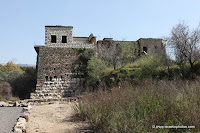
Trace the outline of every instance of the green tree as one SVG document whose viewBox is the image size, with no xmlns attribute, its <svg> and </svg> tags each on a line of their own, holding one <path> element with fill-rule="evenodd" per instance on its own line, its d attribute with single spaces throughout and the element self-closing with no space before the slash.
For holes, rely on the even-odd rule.
<svg viewBox="0 0 200 133">
<path fill-rule="evenodd" d="M 8 82 L 11 82 L 15 80 L 21 76 L 22 74 L 23 76 L 23 72 L 18 70 L 14 70 L 9 73 L 7 78 Z"/>
<path fill-rule="evenodd" d="M 176 59 L 177 63 L 180 67 L 182 71 L 183 76 L 184 74 L 185 64 L 188 62 L 190 65 L 191 70 L 193 70 L 194 63 L 200 58 L 200 25 L 196 28 L 192 30 L 190 29 L 188 25 L 187 25 L 183 22 L 181 22 L 175 26 L 171 31 L 171 34 L 169 38 L 168 37 L 168 42 L 175 50 Z"/>
<path fill-rule="evenodd" d="M 7 73 L 0 71 L 0 79 L 2 80 L 6 80 L 8 75 Z"/>
<path fill-rule="evenodd" d="M 95 84 L 100 80 L 101 76 L 102 69 L 103 70 L 106 68 L 107 64 L 106 62 L 96 57 L 92 57 L 88 62 L 88 67 L 87 65 L 89 80 L 88 78 L 89 83 L 94 85 Z"/>
<path fill-rule="evenodd" d="M 119 45 L 120 49 L 120 55 L 122 64 L 125 64 L 130 63 L 135 61 L 135 60 L 138 56 L 138 43 L 136 42 L 130 41 L 132 42 L 125 42 Z"/>
<path fill-rule="evenodd" d="M 13 80 L 10 81 L 10 83 L 13 89 L 12 91 L 14 96 L 18 96 L 21 99 L 30 98 L 30 93 L 33 92 L 34 92 L 36 85 L 36 69 L 31 67 L 27 67 L 25 70 L 25 72 L 21 75 Z"/>
<path fill-rule="evenodd" d="M 13 62 L 9 62 L 5 65 L 0 65 L 0 71 L 8 73 L 12 72 L 10 71 L 18 70 L 22 72 L 23 72 L 23 70 L 15 64 Z"/>
</svg>

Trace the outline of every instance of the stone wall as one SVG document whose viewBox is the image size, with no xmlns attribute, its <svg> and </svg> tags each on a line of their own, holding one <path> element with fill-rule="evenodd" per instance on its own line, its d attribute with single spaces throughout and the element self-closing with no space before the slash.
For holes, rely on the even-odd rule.
<svg viewBox="0 0 200 133">
<path fill-rule="evenodd" d="M 85 79 L 84 80 L 85 71 L 81 72 L 86 68 L 86 64 L 80 58 L 80 56 L 84 54 L 82 53 L 78 53 L 77 49 L 67 48 L 59 48 L 53 47 L 55 48 L 41 46 L 38 51 L 37 82 L 36 90 L 34 96 L 32 93 L 32 98 L 59 98 L 67 96 L 72 96 L 81 93 Z M 87 49 L 83 52 L 87 54 Z"/>
<path fill-rule="evenodd" d="M 146 38 L 142 38 L 138 40 L 139 45 L 139 49 L 141 53 L 144 52 L 143 48 L 146 47 L 147 49 L 147 54 L 157 54 L 162 55 L 160 54 L 165 54 L 166 51 L 165 50 L 166 41 L 162 39 Z"/>
</svg>

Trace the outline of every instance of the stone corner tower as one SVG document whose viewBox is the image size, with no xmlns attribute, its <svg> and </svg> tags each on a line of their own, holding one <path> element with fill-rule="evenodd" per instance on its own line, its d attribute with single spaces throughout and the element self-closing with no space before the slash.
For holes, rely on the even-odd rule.
<svg viewBox="0 0 200 133">
<path fill-rule="evenodd" d="M 73 96 L 77 95 L 81 93 L 83 89 L 84 80 L 84 71 L 80 71 L 87 67 L 85 63 L 80 60 L 80 55 L 78 54 L 76 49 L 82 48 L 87 49 L 94 49 L 96 44 L 96 37 L 92 34 L 88 37 L 73 37 L 73 26 L 61 26 L 55 25 L 57 26 L 45 26 L 45 46 L 37 46 L 39 45 L 34 46 L 35 50 L 37 53 L 37 83 L 35 93 L 31 93 L 31 98 L 36 99 L 40 98 L 51 99 L 55 99 L 64 97 Z"/>
</svg>

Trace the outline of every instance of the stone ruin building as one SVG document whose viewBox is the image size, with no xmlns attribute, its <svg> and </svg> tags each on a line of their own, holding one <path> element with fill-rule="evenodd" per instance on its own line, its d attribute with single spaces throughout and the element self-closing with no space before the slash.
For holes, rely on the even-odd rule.
<svg viewBox="0 0 200 133">
<path fill-rule="evenodd" d="M 128 42 L 133 42 L 137 45 L 138 49 L 137 53 L 138 55 L 139 56 L 143 54 L 161 54 L 159 55 L 167 53 L 166 52 L 165 50 L 166 40 L 153 38 L 141 38 L 136 41 L 117 41 L 112 39 L 114 38 L 105 38 L 102 40 L 98 40 L 97 43 L 96 49 L 98 54 L 102 53 L 101 52 L 101 46 L 106 46 L 108 47 L 112 44 L 110 43 L 117 44 L 122 44 Z"/>
<path fill-rule="evenodd" d="M 37 46 L 39 45 L 34 46 L 35 50 L 37 53 L 37 62 L 36 66 L 37 70 L 37 83 L 35 93 L 31 93 L 31 98 L 34 99 L 44 98 L 47 99 L 54 99 L 78 95 L 84 90 L 84 85 L 85 79 L 84 77 L 86 65 L 81 59 L 81 51 L 87 55 L 91 55 L 92 51 L 98 55 L 100 46 L 103 45 L 108 45 L 112 39 L 116 43 L 121 43 L 125 41 L 115 41 L 111 38 L 105 38 L 96 42 L 96 37 L 91 34 L 87 37 L 72 37 L 73 27 L 71 26 L 45 26 L 45 46 Z M 145 38 L 140 38 L 137 42 L 139 48 L 138 53 L 146 53 L 144 54 L 159 53 L 157 54 L 165 53 L 165 47 L 166 41 L 161 39 Z"/>
</svg>

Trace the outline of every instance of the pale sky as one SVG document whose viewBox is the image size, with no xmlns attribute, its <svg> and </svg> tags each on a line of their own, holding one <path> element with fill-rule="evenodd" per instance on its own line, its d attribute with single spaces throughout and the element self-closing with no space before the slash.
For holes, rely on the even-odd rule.
<svg viewBox="0 0 200 133">
<path fill-rule="evenodd" d="M 200 0 L 126 0 L 0 0 L 0 30 L 1 28 L 0 36 L 1 40 L 0 45 L 0 63 L 6 63 L 9 61 L 14 61 L 15 63 L 32 64 L 36 64 L 36 53 L 34 49 L 34 45 L 44 45 L 45 34 L 44 33 L 45 29 L 44 28 L 45 25 L 54 25 L 73 26 L 73 36 L 88 36 L 92 33 L 97 36 L 97 40 L 102 39 L 105 37 L 111 37 L 117 40 L 122 40 L 135 41 L 140 38 L 158 38 L 169 35 L 171 30 L 180 20 L 184 20 L 192 28 L 198 25 L 200 21 Z"/>
</svg>

